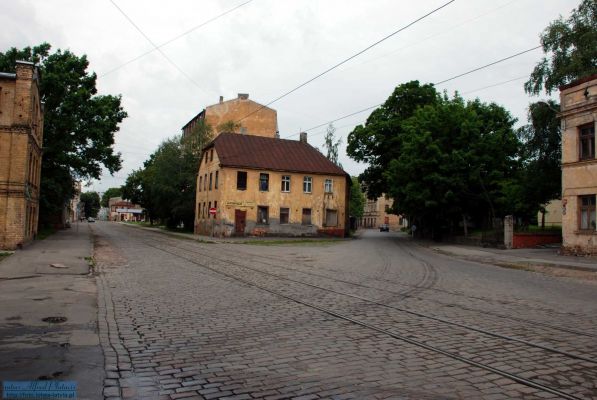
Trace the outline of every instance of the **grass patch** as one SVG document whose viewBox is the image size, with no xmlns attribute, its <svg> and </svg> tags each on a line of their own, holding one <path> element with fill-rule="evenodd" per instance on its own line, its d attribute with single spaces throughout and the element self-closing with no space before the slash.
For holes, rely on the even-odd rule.
<svg viewBox="0 0 597 400">
<path fill-rule="evenodd" d="M 300 246 L 311 245 L 328 245 L 338 243 L 342 240 L 336 239 L 276 239 L 270 240 L 266 239 L 264 240 L 249 240 L 233 242 L 239 244 L 244 244 L 262 246 L 292 245 Z"/>
<path fill-rule="evenodd" d="M 13 254 L 13 252 L 0 252 L 0 261 L 1 261 L 6 258 Z"/>
<path fill-rule="evenodd" d="M 37 233 L 36 240 L 43 240 L 55 233 L 58 231 L 52 227 L 41 227 L 38 231 Z"/>
<path fill-rule="evenodd" d="M 531 233 L 559 233 L 563 232 L 561 226 L 547 226 L 543 229 L 541 229 L 541 226 L 533 225 L 529 225 L 525 230 L 519 229 L 521 228 L 516 228 L 515 231 L 517 233 L 526 233 L 524 232 Z"/>
</svg>

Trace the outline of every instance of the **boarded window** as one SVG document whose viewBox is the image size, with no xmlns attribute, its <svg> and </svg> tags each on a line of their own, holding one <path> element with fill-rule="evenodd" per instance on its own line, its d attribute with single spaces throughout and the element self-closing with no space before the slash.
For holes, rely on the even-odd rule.
<svg viewBox="0 0 597 400">
<path fill-rule="evenodd" d="M 305 225 L 311 225 L 311 209 L 309 208 L 303 208 L 302 211 L 302 224 Z"/>
<path fill-rule="evenodd" d="M 337 210 L 326 209 L 326 222 L 325 226 L 330 227 L 334 227 L 338 225 Z"/>
<path fill-rule="evenodd" d="M 237 171 L 237 190 L 246 190 L 247 186 L 247 172 L 243 171 Z"/>
<path fill-rule="evenodd" d="M 288 224 L 289 222 L 289 208 L 280 208 L 280 224 Z"/>
</svg>

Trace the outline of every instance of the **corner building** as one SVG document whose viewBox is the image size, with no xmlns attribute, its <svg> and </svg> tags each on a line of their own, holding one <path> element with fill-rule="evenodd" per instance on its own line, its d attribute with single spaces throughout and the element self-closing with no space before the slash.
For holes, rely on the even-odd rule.
<svg viewBox="0 0 597 400">
<path fill-rule="evenodd" d="M 560 87 L 562 135 L 562 220 L 563 250 L 568 253 L 581 254 L 597 254 L 597 237 L 596 214 L 597 192 L 597 166 L 595 132 L 595 128 L 597 117 L 597 75 L 593 75 Z"/>
<path fill-rule="evenodd" d="M 309 236 L 326 235 L 344 237 L 348 226 L 348 205 L 350 176 L 306 142 L 306 134 L 301 134 L 301 140 L 297 141 L 231 133 L 222 133 L 203 149 L 197 180 L 195 223 L 195 234 L 222 236 Z M 210 214 L 210 209 L 215 210 L 215 215 Z"/>
<path fill-rule="evenodd" d="M 40 74 L 34 64 L 17 60 L 15 73 L 0 73 L 0 248 L 9 250 L 22 246 L 34 238 L 37 233 L 38 224 L 43 128 L 43 105 L 40 100 L 39 85 Z"/>
</svg>

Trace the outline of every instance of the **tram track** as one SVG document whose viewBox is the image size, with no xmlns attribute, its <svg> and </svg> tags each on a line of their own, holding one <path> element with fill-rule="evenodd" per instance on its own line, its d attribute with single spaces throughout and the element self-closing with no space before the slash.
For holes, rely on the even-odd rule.
<svg viewBox="0 0 597 400">
<path fill-rule="evenodd" d="M 551 393 L 565 399 L 578 399 L 587 397 L 580 397 L 512 373 L 472 359 L 413 338 L 405 335 L 390 331 L 378 324 L 373 324 L 362 319 L 355 318 L 346 314 L 282 292 L 244 278 L 198 261 L 194 257 L 182 255 L 179 252 L 186 252 L 208 258 L 219 263 L 231 264 L 238 268 L 241 268 L 266 275 L 276 279 L 288 281 L 309 286 L 315 289 L 348 297 L 370 304 L 383 307 L 387 307 L 396 311 L 403 312 L 422 318 L 427 318 L 442 323 L 447 324 L 504 340 L 540 349 L 574 359 L 595 364 L 594 360 L 525 341 L 477 329 L 473 327 L 444 320 L 419 313 L 394 307 L 363 297 L 303 282 L 263 271 L 240 264 L 236 265 L 230 260 L 220 259 L 212 255 L 177 247 L 178 252 L 161 246 L 172 246 L 159 241 L 153 244 L 145 242 L 145 244 L 156 249 L 185 260 L 193 264 L 222 276 L 232 279 L 314 309 L 344 320 L 423 348 L 500 375 L 530 387 Z"/>
</svg>

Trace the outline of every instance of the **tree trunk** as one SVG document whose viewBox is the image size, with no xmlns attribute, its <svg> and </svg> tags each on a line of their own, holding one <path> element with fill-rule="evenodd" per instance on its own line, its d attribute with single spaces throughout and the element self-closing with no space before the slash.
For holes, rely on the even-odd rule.
<svg viewBox="0 0 597 400">
<path fill-rule="evenodd" d="M 463 214 L 462 216 L 463 220 L 464 236 L 467 237 L 468 237 L 468 233 L 467 220 L 465 215 Z"/>
</svg>

